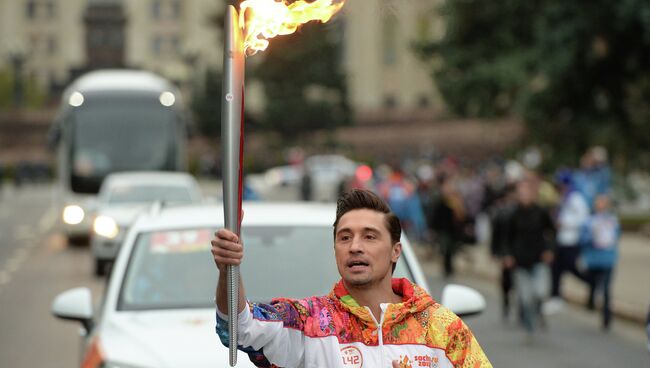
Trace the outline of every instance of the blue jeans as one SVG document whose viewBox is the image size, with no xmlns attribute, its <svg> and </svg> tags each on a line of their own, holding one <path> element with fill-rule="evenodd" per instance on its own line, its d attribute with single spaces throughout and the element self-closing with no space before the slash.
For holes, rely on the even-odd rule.
<svg viewBox="0 0 650 368">
<path fill-rule="evenodd" d="M 590 287 L 588 306 L 593 309 L 595 305 L 595 295 L 597 291 L 602 292 L 603 298 L 603 317 L 602 322 L 604 328 L 609 328 L 611 320 L 610 295 L 610 286 L 613 272 L 612 268 L 596 268 L 588 270 L 588 279 Z"/>
<path fill-rule="evenodd" d="M 541 305 L 544 299 L 548 294 L 550 279 L 550 272 L 548 266 L 543 263 L 538 263 L 529 268 L 516 267 L 514 274 L 515 285 L 522 310 L 523 323 L 526 330 L 532 333 L 540 317 L 541 309 Z"/>
</svg>

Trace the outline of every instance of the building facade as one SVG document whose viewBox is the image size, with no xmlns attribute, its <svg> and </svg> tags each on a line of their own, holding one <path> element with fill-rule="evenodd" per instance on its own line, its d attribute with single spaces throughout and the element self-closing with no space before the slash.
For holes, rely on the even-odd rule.
<svg viewBox="0 0 650 368">
<path fill-rule="evenodd" d="M 109 0 L 0 0 L 0 69 L 12 67 L 11 59 L 22 58 L 23 75 L 37 79 L 45 89 L 65 85 L 74 74 L 98 67 L 130 67 L 151 70 L 174 81 L 187 92 L 203 70 L 210 66 L 218 67 L 222 64 L 221 31 L 215 21 L 225 8 L 223 0 L 145 0 L 131 1 Z M 429 119 L 444 110 L 444 106 L 432 80 L 429 66 L 418 60 L 412 50 L 415 41 L 443 34 L 442 22 L 435 11 L 442 0 L 349 0 L 336 21 L 344 23 L 342 67 L 348 76 L 349 103 L 360 123 Z M 253 80 L 248 87 L 247 106 L 258 110 L 263 106 L 262 95 Z"/>
<path fill-rule="evenodd" d="M 19 58 L 23 76 L 35 79 L 45 88 L 49 88 L 51 84 L 65 83 L 71 68 L 79 66 L 85 62 L 83 16 L 86 0 L 68 0 L 64 1 L 44 0 L 0 0 L 0 68 L 13 68 L 11 61 Z"/>
<path fill-rule="evenodd" d="M 12 59 L 18 58 L 22 59 L 23 76 L 35 79 L 46 89 L 67 84 L 74 75 L 80 72 L 101 67 L 132 67 L 155 71 L 180 84 L 189 83 L 197 68 L 204 69 L 208 64 L 221 65 L 221 49 L 219 45 L 219 31 L 213 23 L 221 8 L 220 1 L 206 0 L 149 0 L 131 1 L 109 0 L 0 0 L 0 68 L 12 68 Z"/>
<path fill-rule="evenodd" d="M 432 79 L 430 66 L 418 59 L 413 50 L 415 43 L 427 39 L 441 37 L 444 31 L 443 21 L 436 11 L 444 0 L 365 0 L 363 1 L 348 1 L 345 6 L 345 36 L 344 65 L 348 80 L 350 102 L 360 123 L 381 123 L 387 120 L 396 122 L 429 120 L 434 116 L 444 111 L 444 105 Z"/>
</svg>

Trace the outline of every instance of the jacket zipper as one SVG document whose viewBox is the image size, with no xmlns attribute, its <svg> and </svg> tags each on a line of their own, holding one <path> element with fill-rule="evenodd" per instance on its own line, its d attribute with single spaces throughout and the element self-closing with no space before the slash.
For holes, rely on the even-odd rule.
<svg viewBox="0 0 650 368">
<path fill-rule="evenodd" d="M 388 303 L 380 303 L 381 312 L 379 324 L 369 307 L 365 307 L 369 312 L 373 320 L 378 327 L 377 329 L 378 339 L 378 344 L 380 352 L 380 367 L 384 367 L 384 362 L 383 339 L 383 335 L 382 328 L 386 309 L 388 308 Z"/>
</svg>

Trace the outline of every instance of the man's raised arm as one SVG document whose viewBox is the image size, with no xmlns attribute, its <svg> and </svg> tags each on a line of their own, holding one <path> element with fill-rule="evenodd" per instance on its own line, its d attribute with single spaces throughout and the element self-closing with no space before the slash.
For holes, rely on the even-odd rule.
<svg viewBox="0 0 650 368">
<path fill-rule="evenodd" d="M 216 301 L 218 310 L 224 315 L 228 314 L 227 274 L 226 270 L 228 265 L 240 265 L 243 258 L 243 246 L 239 240 L 238 236 L 234 233 L 226 229 L 220 229 L 215 234 L 215 239 L 211 241 L 212 246 L 211 250 L 215 262 L 219 271 L 219 277 L 216 292 Z M 247 305 L 242 281 L 240 275 L 238 312 L 241 313 Z"/>
</svg>

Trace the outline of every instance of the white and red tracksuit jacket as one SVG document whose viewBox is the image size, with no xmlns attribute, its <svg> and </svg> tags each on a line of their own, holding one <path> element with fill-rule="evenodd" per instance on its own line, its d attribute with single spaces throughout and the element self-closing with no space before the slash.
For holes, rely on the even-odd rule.
<svg viewBox="0 0 650 368">
<path fill-rule="evenodd" d="M 249 354 L 252 362 L 259 367 L 356 368 L 390 368 L 393 360 L 399 360 L 401 368 L 427 367 L 432 368 L 461 367 L 482 368 L 492 367 L 468 327 L 452 312 L 432 299 L 426 292 L 406 279 L 392 279 L 393 290 L 404 299 L 398 304 L 382 304 L 382 316 L 377 322 L 369 308 L 360 306 L 348 293 L 340 280 L 328 296 L 314 297 L 299 300 L 275 299 L 269 304 L 249 303 L 249 307 L 239 314 L 239 349 Z M 224 344 L 228 345 L 228 329 L 225 315 L 217 310 L 217 332 Z"/>
</svg>

